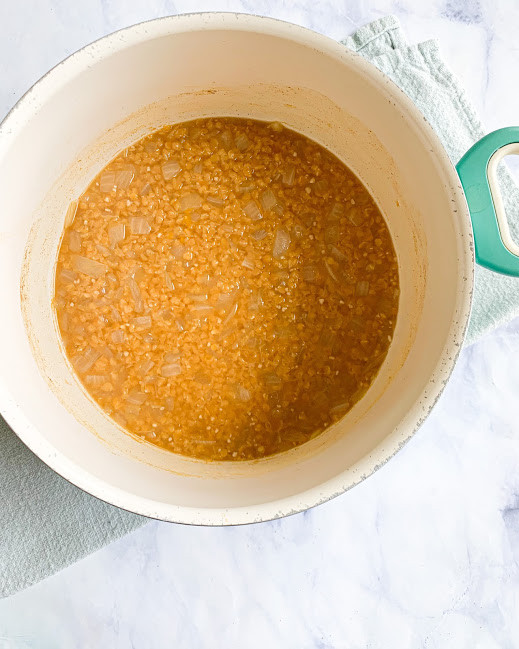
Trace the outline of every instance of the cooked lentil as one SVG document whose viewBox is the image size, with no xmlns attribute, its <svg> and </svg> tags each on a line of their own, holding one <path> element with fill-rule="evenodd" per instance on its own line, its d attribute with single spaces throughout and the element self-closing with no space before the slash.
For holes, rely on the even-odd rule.
<svg viewBox="0 0 519 649">
<path fill-rule="evenodd" d="M 346 414 L 371 385 L 388 351 L 396 320 L 399 290 L 397 261 L 388 229 L 371 196 L 351 171 L 320 145 L 278 124 L 230 118 L 210 118 L 165 127 L 131 145 L 102 170 L 68 213 L 57 262 L 54 306 L 66 354 L 88 393 L 126 431 L 176 453 L 208 460 L 250 460 L 281 452 L 307 442 Z"/>
</svg>

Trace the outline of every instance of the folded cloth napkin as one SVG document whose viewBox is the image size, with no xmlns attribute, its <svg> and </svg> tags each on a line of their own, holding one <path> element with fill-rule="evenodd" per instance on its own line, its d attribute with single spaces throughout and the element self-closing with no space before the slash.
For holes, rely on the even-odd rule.
<svg viewBox="0 0 519 649">
<path fill-rule="evenodd" d="M 1 516 L 0 541 L 0 596 L 7 596 L 51 574 L 145 523 L 147 519 L 133 515 L 95 499 L 68 483 L 39 461 L 18 439 L 0 418 L 0 508 Z M 456 162 L 469 147 L 484 134 L 480 123 L 458 84 L 441 59 L 436 42 L 430 41 L 411 47 L 407 44 L 397 20 L 390 16 L 365 26 L 344 41 L 345 45 L 370 60 L 401 87 L 418 106 L 440 137 L 452 160 Z M 519 312 L 519 281 L 478 268 L 473 312 L 468 337 L 468 343 Z M 519 233 L 519 215 L 512 208 L 519 205 L 519 192 L 506 172 L 501 178 L 513 235 Z"/>
</svg>

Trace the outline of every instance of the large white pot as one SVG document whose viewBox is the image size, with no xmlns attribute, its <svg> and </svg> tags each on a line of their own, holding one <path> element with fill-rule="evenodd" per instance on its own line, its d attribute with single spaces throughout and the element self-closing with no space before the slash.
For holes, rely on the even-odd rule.
<svg viewBox="0 0 519 649">
<path fill-rule="evenodd" d="M 457 175 L 433 131 L 405 95 L 370 64 L 330 39 L 291 24 L 252 16 L 228 14 L 201 14 L 167 18 L 139 25 L 108 36 L 74 54 L 39 81 L 16 106 L 0 128 L 0 304 L 2 308 L 2 334 L 0 338 L 0 410 L 15 432 L 44 462 L 73 483 L 101 499 L 147 516 L 187 523 L 217 525 L 260 521 L 297 512 L 329 499 L 363 480 L 395 454 L 423 422 L 445 385 L 462 344 L 470 309 L 474 262 L 472 232 L 466 201 Z M 367 394 L 344 419 L 316 439 L 295 450 L 259 462 L 207 464 L 168 453 L 124 434 L 94 405 L 71 372 L 62 353 L 51 306 L 54 263 L 67 206 L 120 149 L 161 125 L 211 115 L 247 116 L 263 120 L 278 120 L 329 148 L 357 174 L 378 202 L 392 235 L 400 266 L 401 299 L 396 332 L 385 363 Z"/>
</svg>

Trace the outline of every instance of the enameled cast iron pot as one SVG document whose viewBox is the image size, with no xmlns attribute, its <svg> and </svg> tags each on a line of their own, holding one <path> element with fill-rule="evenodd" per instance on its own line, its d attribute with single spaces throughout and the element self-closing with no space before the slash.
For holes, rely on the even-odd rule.
<svg viewBox="0 0 519 649">
<path fill-rule="evenodd" d="M 508 274 L 519 274 L 518 252 L 508 233 L 499 199 L 496 219 L 487 173 L 493 174 L 498 159 L 519 141 L 519 129 L 508 129 L 488 135 L 462 159 L 456 172 L 432 129 L 408 98 L 375 67 L 330 39 L 297 26 L 265 18 L 230 14 L 200 14 L 166 18 L 142 24 L 108 36 L 74 54 L 42 78 L 13 109 L 0 127 L 0 302 L 2 310 L 0 345 L 0 411 L 16 433 L 44 462 L 77 486 L 106 501 L 143 515 L 185 523 L 219 525 L 263 521 L 309 508 L 351 488 L 391 458 L 420 426 L 446 384 L 462 345 L 470 310 L 474 265 L 473 224 L 478 262 Z M 212 115 L 277 120 L 319 142 L 334 153 L 359 176 L 379 204 L 391 232 L 399 260 L 401 296 L 395 336 L 380 373 L 366 395 L 340 422 L 301 448 L 258 462 L 208 464 L 176 456 L 126 435 L 95 406 L 74 377 L 62 353 L 51 305 L 55 257 L 68 205 L 119 150 L 161 125 Z"/>
</svg>

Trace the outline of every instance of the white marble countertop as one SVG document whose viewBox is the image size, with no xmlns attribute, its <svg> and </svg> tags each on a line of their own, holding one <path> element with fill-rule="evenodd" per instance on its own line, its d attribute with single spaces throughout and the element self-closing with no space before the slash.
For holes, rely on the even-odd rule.
<svg viewBox="0 0 519 649">
<path fill-rule="evenodd" d="M 197 528 L 154 522 L 39 584 L 0 603 L 0 649 L 43 648 L 180 649 L 227 648 L 340 649 L 364 647 L 390 649 L 438 648 L 475 649 L 517 648 L 519 642 L 519 320 L 465 350 L 442 399 L 422 429 L 397 457 L 360 486 L 322 507 L 287 519 L 253 526 L 219 529 Z M 515 83 L 519 62 L 519 5 L 513 0 L 371 0 L 275 1 L 269 0 L 82 0 L 26 0 L 18 3 L 0 2 L 0 116 L 49 68 L 82 45 L 123 26 L 162 15 L 197 10 L 234 10 L 269 15 L 296 22 L 339 39 L 366 22 L 392 12 L 399 17 L 411 42 L 437 37 L 447 61 L 464 83 L 488 130 L 519 122 L 519 95 Z"/>
</svg>

